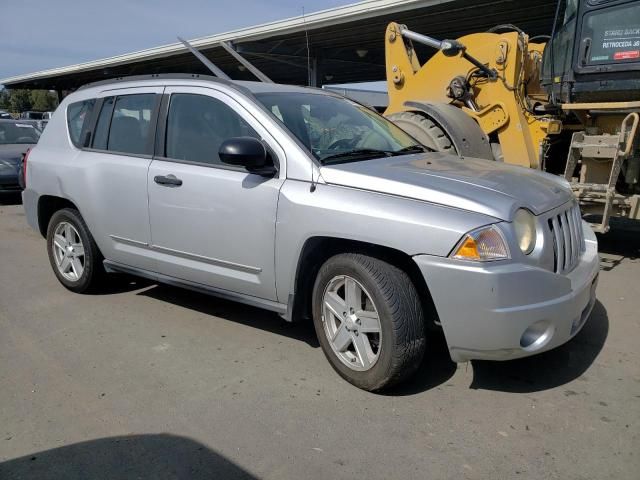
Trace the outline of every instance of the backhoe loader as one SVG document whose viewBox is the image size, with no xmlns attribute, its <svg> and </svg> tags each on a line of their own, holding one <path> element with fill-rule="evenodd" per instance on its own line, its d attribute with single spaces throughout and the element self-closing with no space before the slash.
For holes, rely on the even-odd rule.
<svg viewBox="0 0 640 480">
<path fill-rule="evenodd" d="M 583 213 L 593 220 L 592 226 L 596 232 L 607 233 L 611 216 L 640 219 L 640 156 L 638 128 L 640 108 L 640 1 L 618 0 L 559 0 L 551 37 L 531 37 L 513 25 L 500 25 L 486 32 L 470 34 L 455 40 L 439 40 L 411 31 L 404 25 L 392 23 L 386 28 L 385 47 L 389 105 L 384 114 L 426 145 L 441 151 L 451 151 L 463 156 L 486 158 L 563 175 L 571 184 Z M 421 63 L 413 46 L 418 43 L 438 50 L 427 62 Z M 564 21 L 557 27 L 559 14 L 564 6 Z"/>
</svg>

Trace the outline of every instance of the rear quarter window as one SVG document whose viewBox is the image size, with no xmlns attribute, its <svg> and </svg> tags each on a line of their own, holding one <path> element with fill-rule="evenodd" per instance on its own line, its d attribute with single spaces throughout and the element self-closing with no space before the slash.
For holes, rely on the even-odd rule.
<svg viewBox="0 0 640 480">
<path fill-rule="evenodd" d="M 83 142 L 84 132 L 86 132 L 89 126 L 89 122 L 96 100 L 94 99 L 90 99 L 70 104 L 67 109 L 67 121 L 70 139 L 74 145 L 78 148 L 84 147 Z"/>
</svg>

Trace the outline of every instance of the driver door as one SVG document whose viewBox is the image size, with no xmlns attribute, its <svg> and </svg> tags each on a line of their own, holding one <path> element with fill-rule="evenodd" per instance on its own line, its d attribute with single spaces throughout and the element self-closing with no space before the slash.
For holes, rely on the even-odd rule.
<svg viewBox="0 0 640 480">
<path fill-rule="evenodd" d="M 244 168 L 222 164 L 217 152 L 223 140 L 239 136 L 253 136 L 262 139 L 275 153 L 280 163 L 285 161 L 284 151 L 259 122 L 235 99 L 223 92 L 208 88 L 190 87 L 167 87 L 163 104 L 165 114 L 160 127 L 162 142 L 150 166 L 147 178 L 152 245 L 158 254 L 159 273 L 216 288 L 276 301 L 274 255 L 276 212 L 279 192 L 284 180 L 278 174 L 270 178 L 248 173 Z"/>
</svg>

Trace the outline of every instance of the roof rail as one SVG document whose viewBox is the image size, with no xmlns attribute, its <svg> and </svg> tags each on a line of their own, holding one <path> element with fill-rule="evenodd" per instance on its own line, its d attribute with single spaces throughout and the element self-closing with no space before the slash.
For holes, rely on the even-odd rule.
<svg viewBox="0 0 640 480">
<path fill-rule="evenodd" d="M 146 74 L 114 77 L 109 79 L 101 80 L 85 84 L 79 87 L 77 91 L 92 87 L 120 82 L 146 80 L 165 79 L 201 79 L 207 81 L 211 81 L 226 84 L 231 84 L 232 81 L 219 78 L 214 76 L 197 74 L 181 73 L 156 73 L 152 74 Z"/>
</svg>

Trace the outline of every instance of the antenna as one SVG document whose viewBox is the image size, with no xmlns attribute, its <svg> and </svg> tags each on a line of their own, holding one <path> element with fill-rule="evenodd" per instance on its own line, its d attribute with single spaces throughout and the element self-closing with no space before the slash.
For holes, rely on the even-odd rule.
<svg viewBox="0 0 640 480">
<path fill-rule="evenodd" d="M 223 42 L 218 43 L 231 55 L 239 62 L 243 65 L 256 77 L 261 81 L 265 83 L 274 83 L 270 78 L 256 67 L 240 54 L 227 42 L 221 41 Z"/>
<path fill-rule="evenodd" d="M 308 30 L 306 25 L 305 10 L 303 5 L 302 10 L 302 15 L 306 39 L 307 59 L 308 86 L 311 86 L 311 77 L 310 54 L 309 39 L 308 34 Z M 314 177 L 314 164 L 315 163 L 311 162 L 311 179 L 310 192 L 312 193 L 316 191 L 316 181 Z"/>
<path fill-rule="evenodd" d="M 303 5 L 302 10 L 302 15 L 306 41 L 307 59 L 307 67 L 308 81 L 307 85 L 311 87 L 311 72 L 310 55 L 310 51 L 308 31 L 306 24 L 305 9 Z"/>
<path fill-rule="evenodd" d="M 220 69 L 207 58 L 187 41 L 178 36 L 177 39 L 197 58 L 216 76 L 223 79 L 230 80 L 232 79 Z"/>
</svg>

